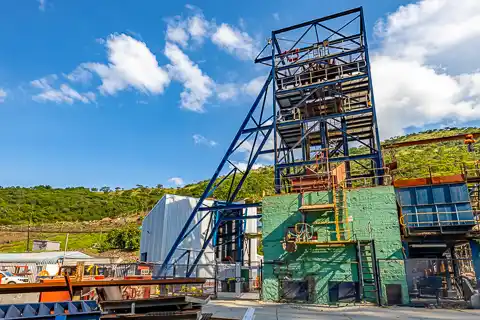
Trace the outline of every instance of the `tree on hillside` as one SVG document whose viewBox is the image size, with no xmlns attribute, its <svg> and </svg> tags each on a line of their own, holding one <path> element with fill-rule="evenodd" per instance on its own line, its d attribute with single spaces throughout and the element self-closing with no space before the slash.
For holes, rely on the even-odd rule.
<svg viewBox="0 0 480 320">
<path fill-rule="evenodd" d="M 100 187 L 100 191 L 105 193 L 109 193 L 111 191 L 110 187 L 106 186 L 105 186 L 101 188 Z"/>
</svg>

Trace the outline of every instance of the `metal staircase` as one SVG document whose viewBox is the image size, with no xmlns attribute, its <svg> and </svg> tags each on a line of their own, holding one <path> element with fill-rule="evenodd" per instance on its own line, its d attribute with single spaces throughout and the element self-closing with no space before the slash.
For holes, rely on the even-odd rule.
<svg viewBox="0 0 480 320">
<path fill-rule="evenodd" d="M 370 301 L 380 305 L 379 273 L 375 250 L 374 240 L 367 241 L 357 241 L 357 248 L 358 271 L 360 290 L 360 299 L 364 301 Z"/>
</svg>

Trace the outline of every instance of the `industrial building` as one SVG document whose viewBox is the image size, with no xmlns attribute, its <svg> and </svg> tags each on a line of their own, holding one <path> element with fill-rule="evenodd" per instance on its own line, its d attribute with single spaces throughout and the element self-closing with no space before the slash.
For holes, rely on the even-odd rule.
<svg viewBox="0 0 480 320">
<path fill-rule="evenodd" d="M 367 302 L 383 305 L 462 303 L 476 305 L 480 297 L 475 289 L 480 283 L 480 237 L 477 214 L 480 177 L 477 159 L 461 164 L 452 164 L 448 174 L 430 167 L 427 176 L 402 177 L 400 163 L 384 163 L 383 148 L 394 150 L 407 146 L 463 139 L 468 152 L 472 151 L 478 133 L 381 146 L 378 128 L 363 8 L 350 10 L 274 31 L 255 61 L 270 68 L 267 80 L 199 200 L 182 219 L 184 226 L 162 255 L 163 263 L 158 274 L 168 274 L 169 266 L 183 254 L 185 240 L 193 234 L 202 219 L 216 222 L 207 230 L 189 260 L 192 264 L 185 276 L 191 276 L 195 266 L 209 258 L 217 245 L 218 232 L 226 222 L 262 219 L 263 262 L 261 299 L 268 301 L 290 301 L 320 304 Z M 275 195 L 265 197 L 258 203 L 238 203 L 238 194 L 258 158 L 273 154 Z M 235 165 L 235 153 L 247 142 L 249 153 L 246 169 L 242 170 Z M 226 186 L 228 193 L 226 199 L 216 200 L 210 208 L 202 205 L 221 187 Z M 237 228 L 231 241 L 245 238 L 246 230 Z M 251 216 L 244 214 L 246 208 L 257 208 L 258 214 Z M 234 261 L 246 265 L 243 255 L 237 255 Z M 268 106 L 267 101 L 273 101 L 273 111 Z"/>
<path fill-rule="evenodd" d="M 198 199 L 190 197 L 166 194 L 158 202 L 145 218 L 142 223 L 142 233 L 140 247 L 140 260 L 144 262 L 163 262 L 170 248 L 180 233 L 192 210 L 198 204 Z M 251 219 L 237 222 L 232 220 L 226 223 L 216 233 L 215 240 L 209 243 L 205 249 L 192 274 L 198 277 L 213 278 L 215 272 L 213 267 L 216 261 L 230 263 L 240 259 L 251 264 L 259 263 L 260 259 L 257 253 L 258 238 L 241 239 L 236 237 L 235 229 L 241 227 L 244 234 L 257 234 L 257 220 Z M 182 246 L 175 254 L 167 275 L 184 276 L 193 264 L 193 257 L 201 250 L 207 234 L 216 222 L 211 219 L 202 219 L 202 214 L 198 213 L 193 222 L 198 225 L 183 241 Z M 248 208 L 241 211 L 246 216 L 257 216 L 257 208 Z M 205 207 L 212 207 L 216 202 L 212 200 L 206 200 L 202 202 Z"/>
</svg>

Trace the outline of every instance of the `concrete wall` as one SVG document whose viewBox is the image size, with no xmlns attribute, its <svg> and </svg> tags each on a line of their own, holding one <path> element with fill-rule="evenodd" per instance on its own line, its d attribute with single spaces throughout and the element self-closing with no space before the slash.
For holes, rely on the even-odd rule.
<svg viewBox="0 0 480 320">
<path fill-rule="evenodd" d="M 282 244 L 286 228 L 302 221 L 302 216 L 298 209 L 301 204 L 301 196 L 294 194 L 266 197 L 263 201 L 262 210 L 264 257 L 265 261 L 263 281 L 263 299 L 269 301 L 277 301 L 281 299 L 279 287 L 279 279 L 287 278 L 301 280 L 310 277 L 314 280 L 315 288 L 309 288 L 310 302 L 321 304 L 330 304 L 328 293 L 329 281 L 358 281 L 358 275 L 355 245 L 348 245 L 341 247 L 317 248 L 313 245 L 299 245 L 295 253 L 288 253 L 283 249 Z M 393 187 L 377 187 L 351 190 L 346 193 L 347 211 L 343 212 L 350 217 L 349 227 L 352 231 L 352 239 L 363 240 L 375 239 L 377 259 L 379 259 L 381 282 L 381 292 L 385 293 L 385 284 L 401 284 L 404 304 L 408 302 L 408 290 L 406 281 L 395 196 Z M 332 194 L 325 192 L 308 193 L 305 198 L 305 204 L 311 204 L 328 203 L 332 201 Z M 333 214 L 308 213 L 307 222 L 332 220 Z M 324 241 L 328 236 L 327 230 L 334 230 L 334 225 L 317 226 L 319 240 Z"/>
</svg>

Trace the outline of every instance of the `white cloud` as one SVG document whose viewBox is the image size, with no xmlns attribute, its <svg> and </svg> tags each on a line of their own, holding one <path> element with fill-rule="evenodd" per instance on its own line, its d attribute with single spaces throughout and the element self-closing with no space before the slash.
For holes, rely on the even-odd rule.
<svg viewBox="0 0 480 320">
<path fill-rule="evenodd" d="M 180 186 L 184 184 L 184 182 L 182 178 L 178 177 L 173 177 L 168 180 L 168 181 L 172 183 L 177 186 Z"/>
<path fill-rule="evenodd" d="M 59 78 L 58 77 L 58 76 L 54 74 L 52 74 L 45 77 L 31 81 L 30 84 L 34 87 L 39 89 L 46 90 L 51 89 L 51 83 Z"/>
<path fill-rule="evenodd" d="M 196 41 L 201 43 L 203 40 L 207 35 L 208 30 L 209 26 L 209 22 L 204 18 L 202 14 L 198 14 L 188 19 L 188 31 L 192 39 L 196 40 Z"/>
<path fill-rule="evenodd" d="M 87 69 L 84 66 L 80 65 L 74 70 L 69 74 L 64 75 L 66 78 L 72 82 L 87 84 L 89 83 L 92 78 L 92 73 Z"/>
<path fill-rule="evenodd" d="M 190 48 L 189 43 L 190 39 L 201 45 L 206 38 L 210 38 L 213 43 L 231 54 L 244 60 L 251 59 L 258 53 L 258 46 L 252 37 L 247 32 L 242 31 L 245 27 L 243 19 L 239 19 L 240 28 L 224 23 L 217 25 L 215 20 L 207 20 L 204 15 L 201 9 L 192 5 L 187 4 L 185 7 L 190 10 L 188 17 L 177 16 L 167 19 L 167 23 L 166 40 L 179 45 L 183 48 Z"/>
<path fill-rule="evenodd" d="M 263 87 L 264 83 L 265 85 L 266 77 L 264 76 L 260 76 L 251 80 L 243 86 L 243 90 L 244 92 L 252 97 L 256 97 L 260 92 Z"/>
<path fill-rule="evenodd" d="M 221 25 L 217 27 L 214 33 L 211 38 L 214 43 L 228 52 L 235 55 L 241 59 L 245 60 L 254 58 L 254 57 L 258 50 L 253 39 L 247 33 L 237 29 L 223 22 Z"/>
<path fill-rule="evenodd" d="M 216 86 L 216 91 L 217 97 L 220 101 L 224 101 L 231 100 L 237 97 L 239 93 L 239 89 L 237 85 L 232 83 L 228 84 L 221 84 Z"/>
<path fill-rule="evenodd" d="M 276 12 L 272 14 L 273 18 L 277 21 L 280 21 L 280 18 L 279 13 Z"/>
<path fill-rule="evenodd" d="M 4 90 L 0 88 L 0 103 L 3 103 L 4 102 L 6 97 L 7 97 L 7 92 Z"/>
<path fill-rule="evenodd" d="M 203 15 L 203 13 L 197 8 L 191 8 L 192 11 L 194 11 L 194 15 L 190 16 L 184 20 L 179 16 L 174 17 L 167 20 L 166 40 L 180 45 L 185 49 L 188 45 L 188 41 L 191 39 L 200 44 L 203 43 L 204 38 L 209 35 L 210 22 L 207 21 Z"/>
<path fill-rule="evenodd" d="M 199 144 L 206 145 L 210 147 L 215 147 L 217 144 L 218 143 L 212 140 L 208 139 L 205 137 L 199 134 L 195 134 L 194 133 L 193 138 L 195 144 Z"/>
<path fill-rule="evenodd" d="M 254 139 L 250 139 L 245 141 L 238 147 L 236 151 L 240 153 L 245 153 L 246 155 L 245 160 L 249 160 L 248 159 L 253 148 Z M 275 143 L 274 145 L 273 130 L 272 132 L 263 146 L 262 150 L 273 150 Z M 268 154 L 262 154 L 257 157 L 260 159 L 269 162 L 274 161 L 274 156 L 272 152 Z M 258 150 L 262 139 L 263 139 L 263 135 L 260 133 L 255 143 L 255 147 L 254 151 Z M 271 125 L 270 121 L 264 125 Z M 276 140 L 280 142 L 280 139 Z"/>
<path fill-rule="evenodd" d="M 458 45 L 463 43 L 480 48 L 476 43 L 480 34 L 480 2 L 476 0 L 448 1 L 443 0 L 423 0 L 413 4 L 399 7 L 397 11 L 391 14 L 384 20 L 379 21 L 376 26 L 376 33 L 383 38 L 385 51 L 391 56 L 413 59 L 422 62 L 427 58 L 449 50 L 463 50 Z"/>
<path fill-rule="evenodd" d="M 266 81 L 266 76 L 260 76 L 253 79 L 246 83 L 236 83 L 218 84 L 216 87 L 216 92 L 217 98 L 221 101 L 233 100 L 238 98 L 240 96 L 257 97 Z"/>
<path fill-rule="evenodd" d="M 462 122 L 476 120 L 480 120 L 480 73 L 476 71 L 462 72 L 462 65 L 469 65 L 470 70 L 478 70 L 480 64 L 475 56 L 462 55 L 466 47 L 474 47 L 478 53 L 480 38 L 480 24 L 473 21 L 480 21 L 480 3 L 475 0 L 455 1 L 433 0 L 422 0 L 417 3 L 403 6 L 376 25 L 377 34 L 382 41 L 381 47 L 372 58 L 373 82 L 381 136 L 385 138 L 403 133 L 404 129 L 411 126 L 422 127 L 426 125 L 450 121 Z"/>
<path fill-rule="evenodd" d="M 167 66 L 171 77 L 183 83 L 184 89 L 181 95 L 181 107 L 192 111 L 201 112 L 205 111 L 203 107 L 207 100 L 213 93 L 215 84 L 211 78 L 204 74 L 200 68 L 190 60 L 190 59 L 177 45 L 167 42 L 164 53 L 170 61 L 171 65 Z"/>
<path fill-rule="evenodd" d="M 168 24 L 167 27 L 166 36 L 166 40 L 169 41 L 177 43 L 185 47 L 187 46 L 189 38 L 189 35 L 185 29 L 185 26 L 184 26 L 180 24 Z"/>
<path fill-rule="evenodd" d="M 168 74 L 163 68 L 159 66 L 155 55 L 149 49 L 145 43 L 124 34 L 113 34 L 107 39 L 106 44 L 108 51 L 109 65 L 97 63 L 86 63 L 81 66 L 87 69 L 97 73 L 102 80 L 102 84 L 99 88 L 103 94 L 114 94 L 119 91 L 124 90 L 131 87 L 145 93 L 156 94 L 161 94 L 170 81 Z"/>
<path fill-rule="evenodd" d="M 80 93 L 69 86 L 65 84 L 60 85 L 60 89 L 54 89 L 50 84 L 46 78 L 35 80 L 30 83 L 33 87 L 42 89 L 43 93 L 37 94 L 32 97 L 33 100 L 39 102 L 45 102 L 49 101 L 54 102 L 58 104 L 63 103 L 72 104 L 77 101 L 87 104 L 95 101 L 95 94 L 92 92 Z"/>
<path fill-rule="evenodd" d="M 39 10 L 41 11 L 45 11 L 46 7 L 46 0 L 37 0 L 39 4 Z"/>
<path fill-rule="evenodd" d="M 245 162 L 236 162 L 232 161 L 232 162 L 236 167 L 242 171 L 245 171 L 247 168 L 247 163 Z M 255 162 L 252 166 L 252 168 L 253 170 L 258 169 L 264 167 L 265 167 L 265 165 L 256 163 Z M 235 167 L 231 164 L 229 164 L 229 168 L 232 169 Z"/>
</svg>

